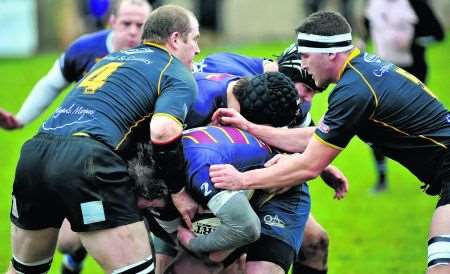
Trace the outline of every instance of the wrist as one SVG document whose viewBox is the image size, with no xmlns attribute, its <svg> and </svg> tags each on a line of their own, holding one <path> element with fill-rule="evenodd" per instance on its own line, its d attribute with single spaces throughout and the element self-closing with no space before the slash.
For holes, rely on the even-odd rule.
<svg viewBox="0 0 450 274">
<path fill-rule="evenodd" d="M 247 122 L 243 124 L 243 128 L 242 129 L 252 134 L 253 134 L 257 125 L 249 121 L 245 121 Z"/>
</svg>

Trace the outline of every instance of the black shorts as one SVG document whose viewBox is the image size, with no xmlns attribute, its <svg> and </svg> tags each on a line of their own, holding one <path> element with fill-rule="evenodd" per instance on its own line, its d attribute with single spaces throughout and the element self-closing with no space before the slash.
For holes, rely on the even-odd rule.
<svg viewBox="0 0 450 274">
<path fill-rule="evenodd" d="M 285 273 L 288 273 L 289 269 L 293 262 L 295 257 L 295 250 L 289 245 L 282 241 L 267 235 L 261 234 L 261 237 L 256 241 L 250 244 L 247 248 L 247 254 L 246 261 L 266 261 L 271 262 L 279 266 L 284 269 Z"/>
<path fill-rule="evenodd" d="M 440 185 L 438 191 L 439 195 L 439 199 L 437 205 L 437 207 L 445 205 L 450 204 L 450 152 L 447 152 L 441 165 L 439 168 L 437 177 L 435 182 L 434 183 L 438 185 Z"/>
<path fill-rule="evenodd" d="M 109 147 L 88 137 L 69 137 L 40 134 L 23 144 L 19 161 L 17 166 L 12 195 L 11 221 L 20 228 L 31 230 L 36 230 L 51 227 L 59 228 L 64 218 L 68 219 L 74 232 L 83 232 L 111 228 L 143 220 L 137 208 L 136 198 L 133 192 L 133 183 L 128 174 L 127 163 Z"/>
</svg>

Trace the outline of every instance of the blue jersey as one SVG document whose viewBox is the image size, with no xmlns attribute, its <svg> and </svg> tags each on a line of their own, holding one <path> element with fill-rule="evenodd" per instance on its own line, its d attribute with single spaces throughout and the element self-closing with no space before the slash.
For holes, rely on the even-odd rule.
<svg viewBox="0 0 450 274">
<path fill-rule="evenodd" d="M 230 53 L 225 53 L 223 52 L 210 55 L 194 65 L 194 70 L 198 72 L 213 73 L 225 73 L 237 76 L 245 77 L 258 75 L 264 73 L 264 64 L 267 60 L 261 58 L 251 57 Z M 308 102 L 303 102 L 299 108 L 299 115 L 295 120 L 295 125 L 291 126 L 309 126 L 311 122 L 308 114 L 312 105 Z M 199 90 L 202 94 L 202 89 L 200 86 Z M 204 87 L 208 90 L 208 84 Z"/>
<path fill-rule="evenodd" d="M 91 72 L 78 82 L 55 112 L 41 127 L 41 132 L 67 136 L 80 133 L 87 134 L 93 138 L 117 150 L 123 150 L 130 141 L 141 141 L 148 142 L 150 138 L 149 121 L 153 115 L 164 115 L 182 123 L 185 119 L 188 110 L 194 100 L 197 91 L 197 87 L 191 71 L 179 60 L 168 53 L 166 49 L 149 43 L 135 48 L 114 53 L 104 58 L 94 66 Z"/>
<path fill-rule="evenodd" d="M 244 76 L 251 76 L 260 74 L 264 73 L 264 59 L 260 58 L 250 57 L 229 53 L 222 52 L 210 55 L 205 58 L 201 61 L 195 64 L 194 69 L 199 72 L 222 73 L 228 73 L 233 75 Z"/>
<path fill-rule="evenodd" d="M 185 157 L 187 164 L 188 185 L 191 193 L 195 198 L 196 201 L 200 201 L 203 206 L 206 206 L 209 200 L 220 191 L 214 188 L 209 176 L 209 167 L 213 164 L 230 164 L 240 171 L 263 167 L 264 163 L 271 157 L 271 151 L 269 147 L 255 137 L 246 132 L 239 129 L 228 127 L 224 127 L 208 126 L 185 131 L 182 138 Z"/>
<path fill-rule="evenodd" d="M 262 168 L 264 164 L 272 155 L 270 148 L 255 137 L 244 131 L 234 128 L 209 126 L 185 131 L 183 135 L 183 140 L 184 153 L 187 164 L 188 190 L 196 201 L 206 208 L 212 197 L 222 190 L 215 188 L 209 177 L 209 167 L 213 164 L 230 164 L 240 171 L 244 171 L 257 168 Z M 297 253 L 302 243 L 304 226 L 309 215 L 310 207 L 310 198 L 307 184 L 300 184 L 292 188 L 284 194 L 275 196 L 272 199 L 262 192 L 255 193 L 250 201 L 261 221 L 261 233 L 278 239 L 290 245 Z"/>
<path fill-rule="evenodd" d="M 195 72 L 194 77 L 197 83 L 199 91 L 195 101 L 190 110 L 186 119 L 187 128 L 190 128 L 207 125 L 210 121 L 211 117 L 215 110 L 221 107 L 227 107 L 227 90 L 229 83 L 239 79 L 240 77 L 224 73 L 209 73 Z"/>
<path fill-rule="evenodd" d="M 372 143 L 387 156 L 399 162 L 406 167 L 421 180 L 432 185 L 445 156 L 449 154 L 450 140 L 450 113 L 436 98 L 426 86 L 412 75 L 390 63 L 383 61 L 376 56 L 365 53 L 361 53 L 356 48 L 351 54 L 339 80 L 329 96 L 329 105 L 328 110 L 316 131 L 316 137 L 326 144 L 338 149 L 344 148 L 349 142 L 352 137 L 356 135 L 366 142 Z"/>
<path fill-rule="evenodd" d="M 103 57 L 110 53 L 108 46 L 108 42 L 111 32 L 110 30 L 104 30 L 89 34 L 83 35 L 72 43 L 61 56 L 59 60 L 60 67 L 64 77 L 69 82 L 77 82 Z"/>
</svg>

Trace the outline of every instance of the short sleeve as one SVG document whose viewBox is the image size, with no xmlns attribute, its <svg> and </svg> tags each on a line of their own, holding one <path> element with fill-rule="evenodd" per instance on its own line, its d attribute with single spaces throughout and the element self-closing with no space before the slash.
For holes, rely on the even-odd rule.
<svg viewBox="0 0 450 274">
<path fill-rule="evenodd" d="M 328 102 L 329 106 L 327 111 L 317 127 L 315 133 L 319 140 L 335 148 L 340 149 L 345 148 L 351 139 L 357 132 L 359 128 L 365 125 L 367 121 L 374 111 L 375 105 L 375 99 L 370 91 L 366 90 L 363 88 L 353 88 L 348 85 L 346 86 L 336 87 L 329 96 Z"/>
<path fill-rule="evenodd" d="M 156 101 L 155 110 L 155 114 L 160 114 L 173 116 L 182 123 L 185 121 L 187 114 L 193 103 L 198 92 L 198 88 L 192 74 L 188 70 L 184 70 L 182 75 L 176 77 L 164 76 L 165 79 L 162 83 L 161 91 Z"/>
</svg>

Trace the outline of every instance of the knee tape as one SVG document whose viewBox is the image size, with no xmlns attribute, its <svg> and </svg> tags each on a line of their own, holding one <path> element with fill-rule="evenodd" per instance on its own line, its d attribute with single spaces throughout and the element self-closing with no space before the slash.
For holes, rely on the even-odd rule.
<svg viewBox="0 0 450 274">
<path fill-rule="evenodd" d="M 428 268 L 438 265 L 450 265 L 450 235 L 439 235 L 431 238 L 428 242 Z"/>
<path fill-rule="evenodd" d="M 115 270 L 110 274 L 137 274 L 135 273 L 144 274 L 154 274 L 154 268 L 155 270 L 153 258 L 150 256 L 144 260 Z"/>
<path fill-rule="evenodd" d="M 52 261 L 52 257 L 36 262 L 30 263 L 25 263 L 20 261 L 14 257 L 11 260 L 13 268 L 15 269 L 16 273 L 23 274 L 45 274 L 49 271 Z"/>
</svg>

